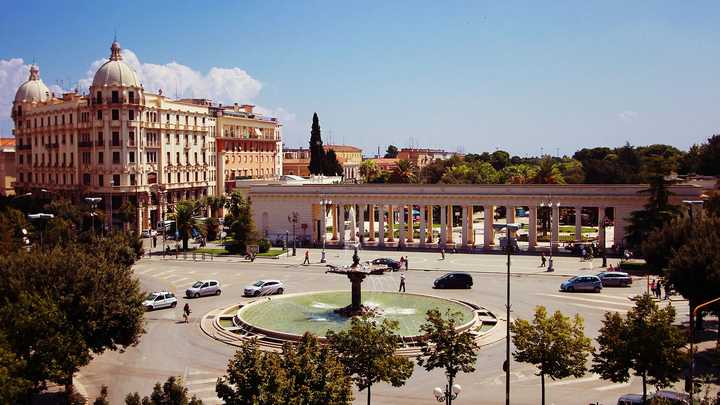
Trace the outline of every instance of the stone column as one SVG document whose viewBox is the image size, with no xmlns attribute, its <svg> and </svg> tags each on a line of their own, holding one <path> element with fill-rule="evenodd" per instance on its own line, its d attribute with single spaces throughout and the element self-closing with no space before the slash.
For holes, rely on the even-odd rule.
<svg viewBox="0 0 720 405">
<path fill-rule="evenodd" d="M 447 214 L 446 225 L 447 223 L 447 243 L 453 243 L 453 206 L 449 205 L 446 210 Z"/>
<path fill-rule="evenodd" d="M 528 230 L 529 228 L 528 234 L 529 250 L 535 250 L 537 243 L 537 206 L 531 204 L 528 208 L 529 213 Z"/>
<path fill-rule="evenodd" d="M 413 243 L 414 241 L 414 229 L 413 204 L 409 204 L 408 207 L 407 235 L 406 240 L 407 243 Z"/>
<path fill-rule="evenodd" d="M 466 206 L 462 206 L 462 218 L 461 239 L 461 243 L 463 247 L 467 247 L 468 243 L 468 211 Z"/>
<path fill-rule="evenodd" d="M 340 246 L 344 246 L 345 242 L 345 217 L 346 209 L 345 205 L 341 203 L 337 206 L 339 207 L 338 212 L 338 220 L 339 242 Z"/>
<path fill-rule="evenodd" d="M 370 204 L 368 208 L 369 218 L 369 236 L 368 241 L 375 241 L 375 206 L 374 204 Z"/>
<path fill-rule="evenodd" d="M 333 217 L 333 228 L 332 239 L 330 239 L 334 241 L 338 240 L 338 225 L 339 223 L 338 218 L 339 208 L 338 204 L 331 204 L 331 208 Z"/>
<path fill-rule="evenodd" d="M 399 228 L 398 245 L 401 246 L 405 246 L 406 242 L 405 233 L 405 205 L 399 205 L 398 207 L 399 223 Z"/>
<path fill-rule="evenodd" d="M 582 242 L 582 208 L 581 206 L 577 206 L 574 208 L 575 212 L 575 241 L 580 242 Z"/>
<path fill-rule="evenodd" d="M 606 233 L 603 224 L 605 221 L 605 207 L 598 207 L 598 241 L 601 249 L 604 250 L 606 249 Z"/>
<path fill-rule="evenodd" d="M 349 208 L 350 226 L 350 241 L 351 241 L 355 242 L 357 239 L 356 234 L 357 236 L 357 214 L 356 205 L 352 204 Z"/>
<path fill-rule="evenodd" d="M 516 207 L 514 206 L 506 206 L 506 224 L 515 223 L 516 221 Z M 513 232 L 510 232 L 511 237 L 516 237 L 517 233 L 516 231 L 511 231 Z"/>
<path fill-rule="evenodd" d="M 474 213 L 474 207 L 473 205 L 469 205 L 468 207 L 467 205 L 468 217 L 468 244 L 472 246 L 474 246 L 475 242 L 474 225 L 474 219 L 473 221 Z"/>
<path fill-rule="evenodd" d="M 384 246 L 385 242 L 385 224 L 384 217 L 385 209 L 385 205 L 382 204 L 378 206 L 378 246 Z"/>
<path fill-rule="evenodd" d="M 321 243 L 324 241 L 327 236 L 327 206 L 321 204 L 320 206 L 321 222 L 321 226 L 320 235 L 318 235 L 319 241 Z"/>
<path fill-rule="evenodd" d="M 427 231 L 428 235 L 426 242 L 432 244 L 434 241 L 433 230 L 434 232 L 433 221 L 433 217 L 434 205 L 428 205 L 430 206 L 426 206 L 427 211 L 428 233 Z"/>
<path fill-rule="evenodd" d="M 441 205 L 440 208 L 441 225 L 440 228 L 440 236 L 439 245 L 444 248 L 447 244 L 447 215 L 446 213 L 447 209 L 447 205 Z"/>
<path fill-rule="evenodd" d="M 424 247 L 426 243 L 426 211 L 427 207 L 423 205 L 419 206 L 420 213 L 419 236 L 419 246 Z"/>
<path fill-rule="evenodd" d="M 629 211 L 624 208 L 614 207 L 614 244 L 617 249 L 624 249 L 625 243 L 625 227 L 627 224 L 627 216 L 629 216 Z M 619 253 L 623 253 L 620 250 Z"/>
<path fill-rule="evenodd" d="M 551 245 L 552 252 L 557 252 L 559 247 L 559 207 L 556 203 L 552 205 L 551 224 L 551 237 L 550 241 Z"/>
<path fill-rule="evenodd" d="M 392 205 L 388 205 L 388 232 L 389 234 L 387 240 L 389 242 L 394 242 L 394 206 Z"/>
<path fill-rule="evenodd" d="M 494 245 L 494 230 L 493 226 L 494 222 L 494 205 L 483 205 L 484 215 L 484 248 L 487 249 L 491 248 L 492 245 Z"/>
</svg>

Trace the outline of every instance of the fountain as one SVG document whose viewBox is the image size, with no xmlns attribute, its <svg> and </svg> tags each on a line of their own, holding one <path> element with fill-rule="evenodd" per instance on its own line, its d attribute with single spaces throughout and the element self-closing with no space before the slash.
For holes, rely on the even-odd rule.
<svg viewBox="0 0 720 405">
<path fill-rule="evenodd" d="M 370 271 L 367 267 L 360 264 L 357 248 L 355 248 L 353 256 L 353 264 L 348 268 L 337 267 L 328 265 L 329 269 L 325 273 L 345 274 L 351 282 L 351 304 L 345 307 L 336 309 L 335 312 L 341 315 L 348 317 L 367 315 L 377 316 L 381 314 L 381 309 L 378 307 L 370 307 L 362 304 L 361 284 L 368 275 L 378 274 Z"/>
</svg>

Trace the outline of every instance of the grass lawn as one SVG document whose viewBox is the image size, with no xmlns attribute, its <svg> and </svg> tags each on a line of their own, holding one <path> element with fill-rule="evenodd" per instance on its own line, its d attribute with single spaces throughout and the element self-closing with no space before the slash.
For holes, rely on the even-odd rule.
<svg viewBox="0 0 720 405">
<path fill-rule="evenodd" d="M 226 255 L 230 253 L 224 248 L 200 248 L 195 250 L 196 253 L 202 253 L 216 255 Z M 262 253 L 257 254 L 258 257 L 275 257 L 287 252 L 287 250 L 279 248 L 271 248 L 268 252 Z"/>
<path fill-rule="evenodd" d="M 257 256 L 260 257 L 276 257 L 281 255 L 287 252 L 287 249 L 277 248 L 271 248 L 268 252 L 262 253 L 258 253 Z"/>
</svg>

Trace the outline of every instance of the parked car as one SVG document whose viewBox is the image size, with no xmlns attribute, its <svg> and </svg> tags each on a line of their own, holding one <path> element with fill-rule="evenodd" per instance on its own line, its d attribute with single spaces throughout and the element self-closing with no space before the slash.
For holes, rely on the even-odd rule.
<svg viewBox="0 0 720 405">
<path fill-rule="evenodd" d="M 674 405 L 689 405 L 689 394 L 663 390 L 662 390 L 648 395 L 648 404 L 655 405 L 665 404 Z M 625 394 L 618 399 L 617 405 L 643 405 L 642 394 Z"/>
<path fill-rule="evenodd" d="M 600 292 L 602 289 L 602 282 L 598 276 L 590 275 L 592 276 L 575 276 L 564 282 L 560 286 L 561 291 L 573 292 L 577 291 L 581 291 Z"/>
<path fill-rule="evenodd" d="M 151 310 L 168 307 L 172 308 L 176 307 L 177 303 L 177 299 L 174 294 L 169 292 L 163 291 L 150 293 L 146 299 L 142 304 L 147 310 Z"/>
<path fill-rule="evenodd" d="M 473 281 L 471 275 L 467 273 L 461 272 L 451 272 L 453 273 L 448 273 L 434 280 L 433 288 L 443 289 L 468 289 L 472 287 Z"/>
<path fill-rule="evenodd" d="M 394 271 L 397 271 L 401 269 L 401 264 L 400 262 L 393 259 L 387 258 L 378 258 L 371 261 L 371 264 L 376 265 L 381 265 L 386 266 L 390 269 Z"/>
<path fill-rule="evenodd" d="M 202 280 L 194 283 L 191 287 L 186 290 L 186 297 L 191 298 L 197 298 L 201 296 L 212 295 L 220 295 L 221 293 L 220 283 L 216 280 Z"/>
<path fill-rule="evenodd" d="M 276 294 L 283 294 L 284 290 L 284 285 L 281 281 L 277 280 L 259 280 L 251 285 L 246 286 L 244 289 L 244 295 L 246 296 L 253 297 Z"/>
<path fill-rule="evenodd" d="M 603 287 L 617 286 L 618 287 L 626 287 L 632 285 L 632 279 L 629 274 L 624 272 L 606 271 L 607 272 L 602 272 L 596 275 L 601 279 Z"/>
<path fill-rule="evenodd" d="M 141 236 L 144 238 L 148 238 L 159 235 L 158 234 L 158 232 L 154 230 L 150 229 L 146 229 L 142 231 Z"/>
</svg>

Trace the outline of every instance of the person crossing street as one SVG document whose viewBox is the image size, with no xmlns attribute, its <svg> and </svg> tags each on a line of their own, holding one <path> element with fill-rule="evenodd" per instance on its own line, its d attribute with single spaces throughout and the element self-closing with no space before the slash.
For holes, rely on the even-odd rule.
<svg viewBox="0 0 720 405">
<path fill-rule="evenodd" d="M 404 292 L 406 291 L 405 280 L 405 275 L 403 271 L 400 276 L 400 284 L 398 292 Z"/>
<path fill-rule="evenodd" d="M 307 249 L 305 252 L 305 256 L 304 260 L 303 265 L 309 265 L 310 263 L 309 255 L 309 251 Z"/>
</svg>

